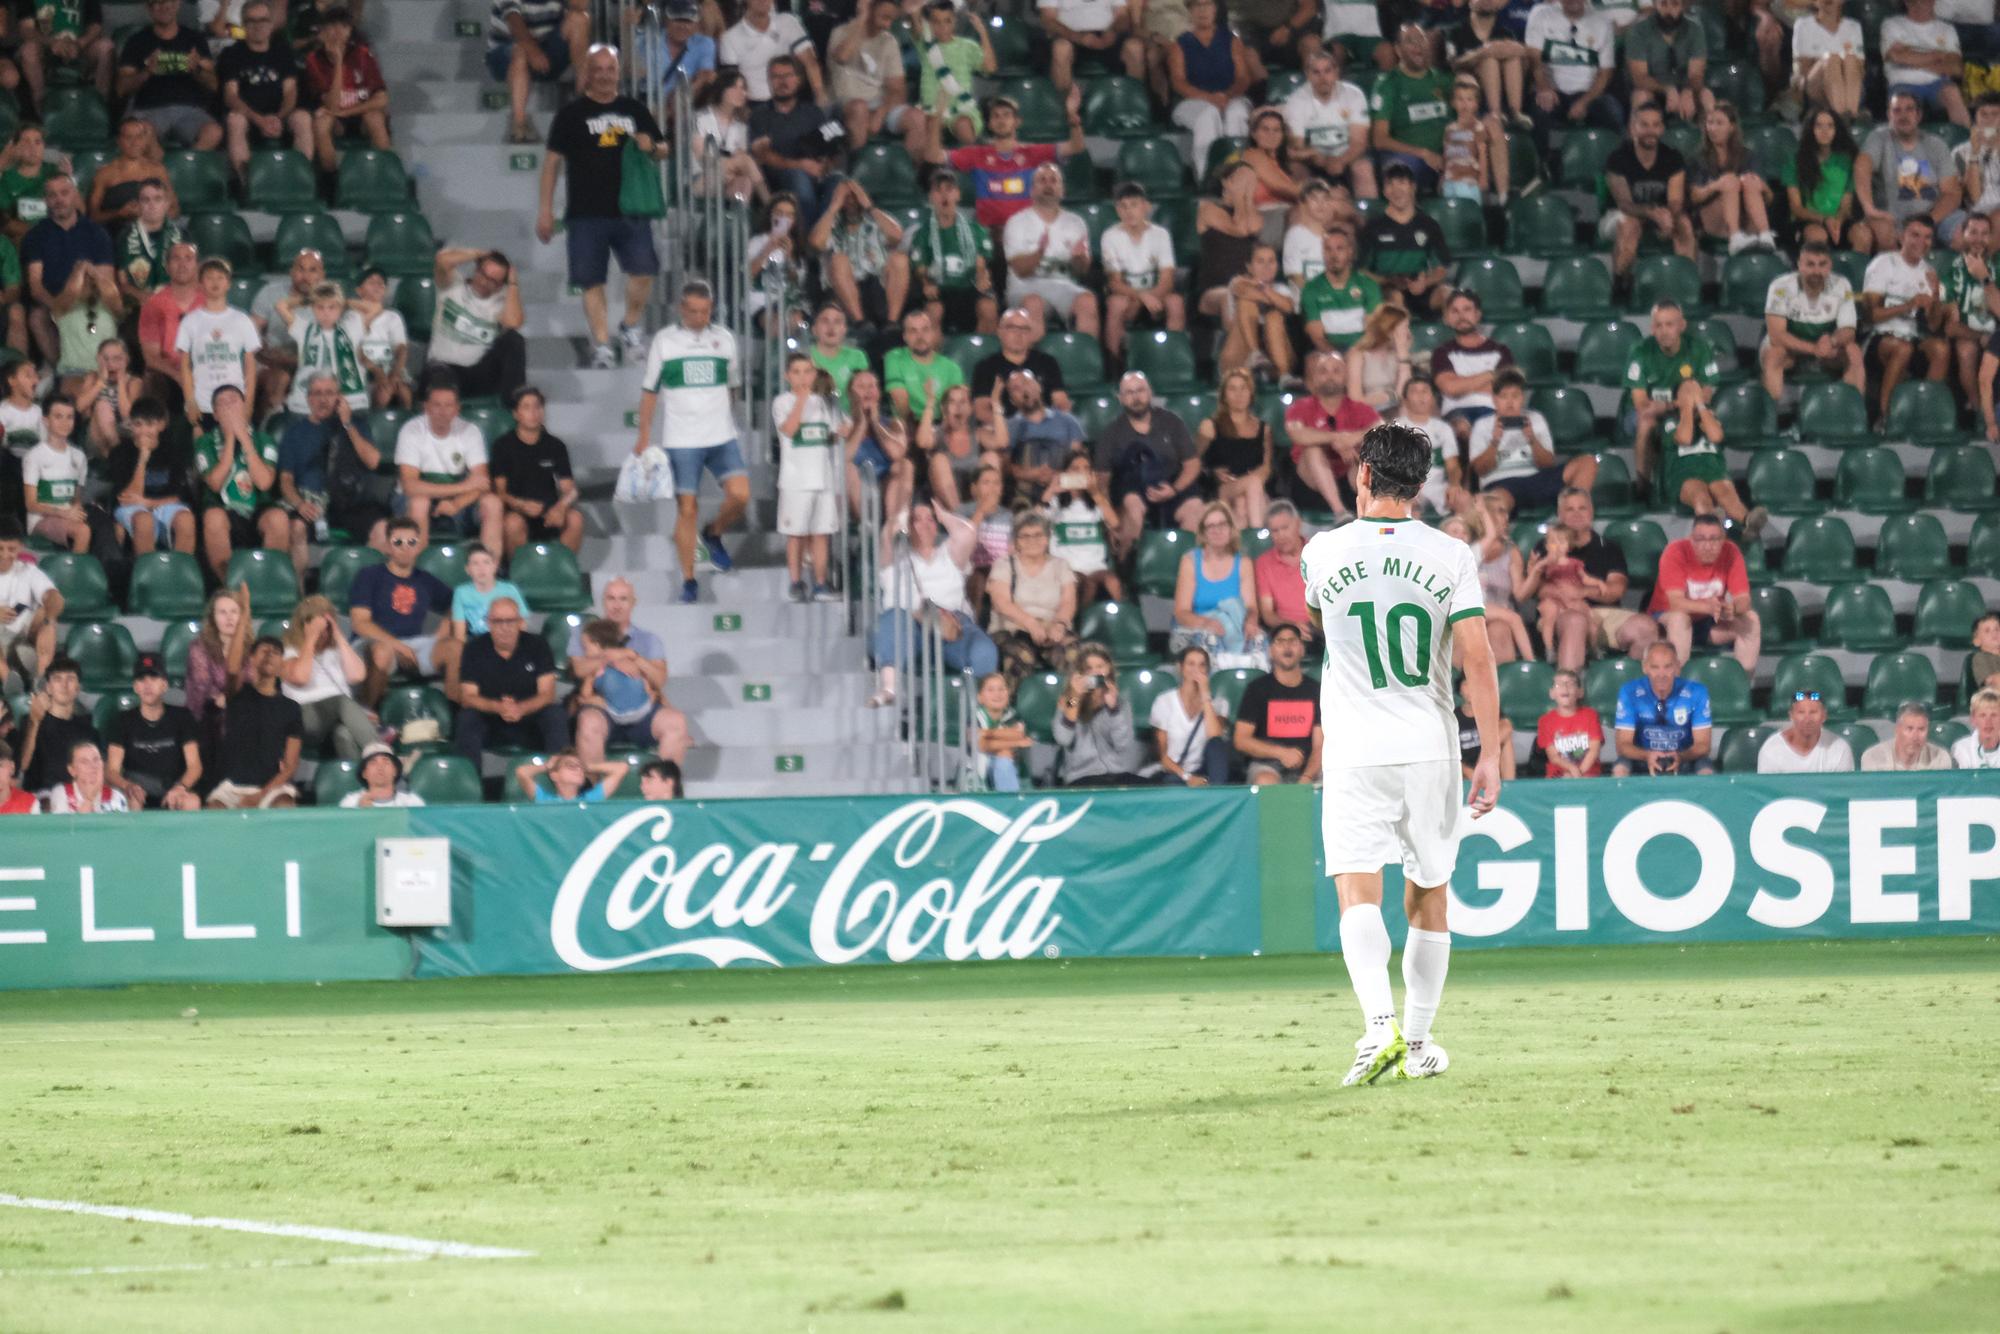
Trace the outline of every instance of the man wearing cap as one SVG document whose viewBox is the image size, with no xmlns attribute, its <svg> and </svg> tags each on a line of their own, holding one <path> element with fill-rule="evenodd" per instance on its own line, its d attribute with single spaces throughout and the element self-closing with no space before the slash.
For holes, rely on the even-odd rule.
<svg viewBox="0 0 2000 1334">
<path fill-rule="evenodd" d="M 832 99 L 845 124 L 850 152 L 859 152 L 877 132 L 900 135 L 912 159 L 921 159 L 929 135 L 924 110 L 910 105 L 900 45 L 892 29 L 901 12 L 895 0 L 868 0 L 853 19 L 832 31 L 828 53 Z"/>
<path fill-rule="evenodd" d="M 189 709 L 166 703 L 167 678 L 163 661 L 156 653 L 140 655 L 134 668 L 132 689 L 139 702 L 137 707 L 120 712 L 107 731 L 107 784 L 123 794 L 131 810 L 153 808 L 180 811 L 199 810 L 200 802 L 195 791 L 202 774 L 199 744 L 199 728 Z"/>
<path fill-rule="evenodd" d="M 655 41 L 650 52 L 638 52 L 642 62 L 650 56 L 650 64 L 642 71 L 641 82 L 656 87 L 658 100 L 663 104 L 682 84 L 695 98 L 714 79 L 718 62 L 715 38 L 696 30 L 699 13 L 695 0 L 669 0 L 664 12 L 664 32 Z M 625 18 L 628 30 L 628 45 L 632 44 L 631 32 L 643 11 L 639 6 L 627 7 Z"/>
<path fill-rule="evenodd" d="M 339 804 L 342 809 L 373 808 L 406 808 L 421 807 L 426 804 L 421 798 L 401 787 L 403 767 L 399 757 L 388 745 L 377 742 L 366 747 L 361 756 L 359 774 L 362 786 L 344 796 Z"/>
<path fill-rule="evenodd" d="M 1018 138 L 1022 118 L 1018 104 L 1002 95 L 990 98 L 984 106 L 987 142 L 946 149 L 943 142 L 944 118 L 931 115 L 926 159 L 970 174 L 973 179 L 976 221 L 989 229 L 1001 229 L 1012 216 L 1029 207 L 1031 179 L 1041 164 L 1060 164 L 1060 159 L 1086 153 L 1087 147 L 1080 113 L 1081 89 L 1072 86 L 1065 99 L 1070 135 L 1061 145 L 1024 143 Z"/>
</svg>

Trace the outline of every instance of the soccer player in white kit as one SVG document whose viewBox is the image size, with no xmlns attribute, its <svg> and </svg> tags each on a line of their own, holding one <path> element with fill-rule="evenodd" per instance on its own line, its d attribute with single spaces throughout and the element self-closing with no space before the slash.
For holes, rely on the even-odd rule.
<svg viewBox="0 0 2000 1334">
<path fill-rule="evenodd" d="M 1452 683 L 1453 650 L 1462 650 L 1464 694 L 1483 743 L 1468 802 L 1475 818 L 1492 809 L 1500 791 L 1498 688 L 1490 645 L 1482 626 L 1456 637 L 1456 624 L 1485 614 L 1473 548 L 1411 517 L 1412 504 L 1432 468 L 1432 443 L 1424 431 L 1385 423 L 1367 431 L 1358 450 L 1356 521 L 1312 538 L 1301 555 L 1307 603 L 1327 645 L 1321 690 L 1325 733 L 1322 826 L 1326 870 L 1337 882 L 1342 953 L 1366 1026 L 1344 1084 L 1371 1083 L 1392 1071 L 1407 1079 L 1441 1074 L 1449 1059 L 1429 1035 L 1448 967 L 1447 889 L 1457 858 L 1463 809 Z M 1401 863 L 1409 928 L 1402 960 L 1406 991 L 1403 1028 L 1397 1026 L 1388 966 L 1392 946 L 1381 912 L 1383 865 Z"/>
</svg>

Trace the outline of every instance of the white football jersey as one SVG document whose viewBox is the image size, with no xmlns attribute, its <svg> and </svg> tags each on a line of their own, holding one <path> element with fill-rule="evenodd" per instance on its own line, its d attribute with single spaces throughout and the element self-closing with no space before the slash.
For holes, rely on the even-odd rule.
<svg viewBox="0 0 2000 1334">
<path fill-rule="evenodd" d="M 1325 629 L 1326 659 L 1321 675 L 1325 767 L 1330 769 L 1455 760 L 1459 754 L 1452 686 L 1451 628 L 1462 619 L 1484 615 L 1484 596 L 1472 547 L 1414 519 L 1361 519 L 1311 538 L 1301 555 L 1307 605 L 1319 612 Z"/>
</svg>

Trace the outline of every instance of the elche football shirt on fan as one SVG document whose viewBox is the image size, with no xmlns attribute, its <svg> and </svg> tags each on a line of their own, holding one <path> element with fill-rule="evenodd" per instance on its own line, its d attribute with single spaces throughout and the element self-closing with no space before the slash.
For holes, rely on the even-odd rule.
<svg viewBox="0 0 2000 1334">
<path fill-rule="evenodd" d="M 1790 334 L 1803 340 L 1814 341 L 1841 328 L 1855 329 L 1857 321 L 1854 294 L 1846 278 L 1838 273 L 1829 273 L 1818 297 L 1808 294 L 1796 273 L 1780 275 L 1772 281 L 1767 291 L 1765 314 L 1783 319 Z"/>
<path fill-rule="evenodd" d="M 834 450 L 847 423 L 836 404 L 814 393 L 806 403 L 797 433 L 792 436 L 778 435 L 780 462 L 777 484 L 782 491 L 831 491 L 836 483 Z M 787 390 L 773 401 L 771 416 L 774 433 L 781 424 L 789 419 L 796 405 L 795 395 Z"/>
<path fill-rule="evenodd" d="M 467 280 L 462 276 L 439 293 L 432 339 L 426 354 L 428 360 L 461 367 L 475 366 L 491 349 L 501 331 L 500 321 L 506 298 L 505 287 L 483 297 L 472 291 Z"/>
<path fill-rule="evenodd" d="M 1301 556 L 1307 603 L 1320 612 L 1327 641 L 1321 687 L 1325 768 L 1349 768 L 1457 759 L 1458 750 L 1452 687 L 1451 626 L 1484 613 L 1484 597 L 1472 548 L 1415 519 L 1361 519 L 1311 538 Z"/>
<path fill-rule="evenodd" d="M 433 434 L 426 416 L 420 414 L 404 423 L 398 434 L 394 451 L 394 461 L 397 467 L 409 466 L 417 469 L 422 480 L 437 485 L 451 485 L 465 480 L 473 467 L 487 466 L 489 459 L 483 435 L 477 427 L 461 418 L 455 419 L 448 433 L 442 437 Z"/>
<path fill-rule="evenodd" d="M 1161 272 L 1174 266 L 1171 239 L 1164 226 L 1150 224 L 1136 237 L 1122 225 L 1107 230 L 1099 241 L 1101 265 L 1106 275 L 1118 273 L 1130 288 L 1140 291 L 1149 291 L 1157 286 Z"/>
<path fill-rule="evenodd" d="M 732 333 L 712 323 L 696 332 L 675 324 L 663 328 L 652 338 L 641 387 L 658 394 L 660 446 L 669 449 L 709 448 L 737 439 L 738 431 L 733 414 L 729 387 L 737 357 L 737 344 Z"/>
</svg>

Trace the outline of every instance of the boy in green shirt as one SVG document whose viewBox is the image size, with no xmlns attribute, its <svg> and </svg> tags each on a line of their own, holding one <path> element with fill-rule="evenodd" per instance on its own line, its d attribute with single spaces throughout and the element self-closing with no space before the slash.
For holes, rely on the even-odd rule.
<svg viewBox="0 0 2000 1334">
<path fill-rule="evenodd" d="M 957 143 L 974 143 L 983 131 L 984 123 L 974 89 L 975 77 L 993 75 L 999 66 L 983 22 L 973 20 L 977 39 L 956 35 L 958 12 L 950 0 L 928 0 L 921 23 L 912 24 L 921 72 L 919 106 L 940 116 Z"/>
<path fill-rule="evenodd" d="M 829 302 L 819 310 L 812 326 L 814 342 L 810 355 L 813 362 L 818 368 L 827 372 L 833 383 L 835 394 L 843 413 L 849 413 L 848 385 L 854 374 L 869 367 L 867 355 L 860 349 L 847 344 L 848 321 L 837 303 Z"/>
<path fill-rule="evenodd" d="M 234 549 L 254 545 L 283 552 L 290 546 L 291 526 L 289 513 L 278 502 L 278 446 L 270 436 L 251 428 L 243 391 L 232 384 L 215 389 L 211 408 L 217 427 L 194 442 L 195 464 L 203 485 L 202 530 L 204 553 L 218 579 L 224 579 Z"/>
<path fill-rule="evenodd" d="M 943 164 L 932 167 L 927 186 L 931 212 L 911 227 L 909 251 L 912 276 L 939 327 L 956 332 L 994 333 L 997 329 L 998 307 L 991 274 L 992 239 L 990 233 L 960 210 L 960 182 L 955 170 Z M 891 310 L 891 319 L 900 318 L 900 311 Z"/>
</svg>

